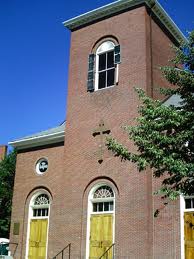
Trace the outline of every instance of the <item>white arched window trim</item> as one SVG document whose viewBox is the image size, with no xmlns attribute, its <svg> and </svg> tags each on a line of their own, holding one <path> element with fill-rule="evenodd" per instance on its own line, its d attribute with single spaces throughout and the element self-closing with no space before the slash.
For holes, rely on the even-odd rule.
<svg viewBox="0 0 194 259">
<path fill-rule="evenodd" d="M 90 221 L 91 215 L 98 214 L 112 214 L 113 216 L 113 244 L 115 241 L 115 194 L 114 190 L 112 186 L 106 182 L 102 182 L 93 186 L 90 191 L 88 197 L 88 202 L 87 221 L 87 231 L 86 250 L 86 259 L 89 259 L 90 238 Z M 97 201 L 98 202 L 102 201 L 104 202 L 113 201 L 113 210 L 109 211 L 93 212 L 93 203 Z M 111 189 L 113 193 L 113 197 L 103 198 L 93 198 L 93 196 L 96 190 L 102 186 L 107 186 Z"/>
<path fill-rule="evenodd" d="M 106 88 L 108 88 L 113 87 L 117 82 L 118 84 L 118 68 L 119 68 L 118 64 L 115 65 L 113 64 L 113 66 L 109 68 L 107 66 L 107 58 L 106 61 L 106 67 L 104 70 L 100 70 L 99 67 L 99 59 L 100 55 L 110 52 L 113 52 L 113 63 L 114 63 L 114 53 L 115 43 L 111 41 L 109 40 L 104 42 L 97 48 L 96 52 L 96 56 L 95 67 L 96 67 L 95 74 L 95 91 L 102 90 Z M 99 86 L 99 80 L 100 72 L 106 72 L 106 82 L 105 84 L 106 86 L 100 89 Z M 107 85 L 107 72 L 114 69 L 114 82 L 112 85 L 108 86 Z"/>
<path fill-rule="evenodd" d="M 48 219 L 48 223 L 47 238 L 47 242 L 46 247 L 48 247 L 48 241 L 49 223 L 50 210 L 51 200 L 52 202 L 51 197 L 49 193 L 43 190 L 44 191 L 39 191 L 35 193 L 32 197 L 30 201 L 28 211 L 29 209 L 28 216 L 27 232 L 26 245 L 26 254 L 25 258 L 28 259 L 29 244 L 30 230 L 30 223 L 31 219 Z M 41 204 L 41 206 L 37 205 L 34 204 L 39 195 L 41 195 L 42 194 L 47 195 L 49 200 L 49 204 Z M 33 210 L 36 209 L 41 208 L 39 207 L 47 209 L 48 207 L 48 215 L 46 216 L 33 216 Z M 47 250 L 46 252 L 46 257 L 47 255 Z"/>
</svg>

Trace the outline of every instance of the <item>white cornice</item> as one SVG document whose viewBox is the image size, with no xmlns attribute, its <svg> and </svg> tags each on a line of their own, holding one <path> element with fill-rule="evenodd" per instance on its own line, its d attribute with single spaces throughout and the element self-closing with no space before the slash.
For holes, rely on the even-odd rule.
<svg viewBox="0 0 194 259">
<path fill-rule="evenodd" d="M 166 28 L 174 37 L 178 42 L 187 40 L 183 34 L 178 27 L 173 21 L 163 8 L 157 1 L 158 0 L 120 0 L 115 2 L 114 2 L 86 13 L 68 20 L 63 22 L 64 26 L 73 31 L 74 30 L 86 25 L 107 17 L 129 9 L 129 8 L 137 6 L 141 4 L 144 4 L 148 6 L 158 18 L 160 21 Z"/>
<path fill-rule="evenodd" d="M 55 144 L 60 142 L 64 142 L 65 133 L 64 131 L 60 131 L 55 133 L 47 134 L 40 136 L 31 137 L 18 140 L 9 142 L 8 144 L 18 149 L 18 150 L 35 147 L 46 146 L 44 145 Z"/>
</svg>

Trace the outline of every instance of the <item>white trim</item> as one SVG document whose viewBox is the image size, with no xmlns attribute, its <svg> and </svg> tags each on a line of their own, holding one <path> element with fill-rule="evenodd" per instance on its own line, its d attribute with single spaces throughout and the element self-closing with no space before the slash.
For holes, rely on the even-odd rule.
<svg viewBox="0 0 194 259">
<path fill-rule="evenodd" d="M 115 84 L 118 84 L 119 80 L 119 64 L 116 64 L 116 66 L 115 71 L 116 69 L 115 74 Z"/>
<path fill-rule="evenodd" d="M 115 193 L 113 188 L 109 183 L 105 182 L 101 182 L 93 186 L 90 191 L 88 197 L 88 203 L 87 208 L 88 206 L 87 215 L 87 220 L 86 243 L 86 259 L 89 259 L 90 240 L 90 221 L 91 215 L 106 214 L 112 214 L 113 218 L 113 243 L 115 243 L 115 210 L 116 206 L 115 197 Z M 92 212 L 92 201 L 96 200 L 103 201 L 110 201 L 110 199 L 114 202 L 114 209 L 113 211 L 101 212 Z M 112 190 L 114 194 L 114 197 L 110 198 L 99 199 L 93 199 L 92 197 L 95 191 L 101 186 L 103 186 L 104 185 L 109 186 Z M 114 250 L 113 251 L 114 253 Z"/>
<path fill-rule="evenodd" d="M 184 256 L 185 251 L 184 253 L 184 213 L 185 203 L 184 198 L 181 194 L 180 197 L 180 222 L 181 238 L 181 259 L 182 259 L 186 258 Z"/>
<path fill-rule="evenodd" d="M 127 10 L 131 7 L 135 7 L 141 4 L 148 6 L 159 19 L 160 21 L 165 27 L 174 37 L 178 42 L 183 41 L 187 41 L 186 37 L 184 35 L 172 19 L 158 2 L 157 0 L 119 0 L 112 3 L 105 5 L 101 7 L 85 13 L 85 14 L 80 15 L 65 21 L 63 23 L 64 26 L 69 29 L 72 30 L 78 29 L 80 27 L 91 23 L 92 22 L 98 21 L 100 19 L 104 19 L 108 16 L 117 14 L 119 12 Z"/>
<path fill-rule="evenodd" d="M 47 231 L 47 235 L 46 250 L 46 257 L 47 259 L 48 242 L 49 224 L 50 212 L 51 198 L 50 194 L 43 190 L 44 191 L 39 191 L 33 195 L 30 201 L 28 211 L 29 209 L 28 216 L 27 230 L 26 241 L 26 246 L 25 259 L 28 259 L 29 245 L 30 229 L 30 225 L 31 219 L 48 219 Z M 49 208 L 48 215 L 49 216 L 39 217 L 33 217 L 33 208 L 38 206 L 33 204 L 34 200 L 41 194 L 45 194 L 48 195 L 50 203 L 48 204 L 47 208 Z"/>
<path fill-rule="evenodd" d="M 8 142 L 8 144 L 14 146 L 12 147 L 17 147 L 18 150 L 21 149 L 32 147 L 40 146 L 43 145 L 56 143 L 64 141 L 65 133 L 64 129 L 63 131 L 62 131 L 55 133 L 47 134 L 39 136 L 31 137 L 18 140 L 14 141 Z"/>
<path fill-rule="evenodd" d="M 32 140 L 44 138 L 54 136 L 56 135 L 60 135 L 62 133 L 63 135 L 64 131 L 61 131 L 56 133 L 47 134 L 40 136 L 38 136 L 26 138 L 19 140 L 9 142 L 10 145 L 19 143 Z"/>
</svg>

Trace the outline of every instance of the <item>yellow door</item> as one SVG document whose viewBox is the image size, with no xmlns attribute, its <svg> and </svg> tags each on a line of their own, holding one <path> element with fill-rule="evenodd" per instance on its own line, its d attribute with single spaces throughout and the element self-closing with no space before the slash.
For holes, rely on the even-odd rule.
<svg viewBox="0 0 194 259">
<path fill-rule="evenodd" d="M 194 257 L 194 212 L 185 212 L 184 215 L 184 230 L 185 248 L 185 259 L 193 259 Z"/>
<path fill-rule="evenodd" d="M 113 218 L 112 214 L 102 214 L 100 215 L 93 215 L 91 216 L 90 225 L 90 254 L 89 258 L 92 259 L 99 259 L 100 255 L 101 257 L 105 251 L 112 245 L 113 239 L 112 233 L 113 227 Z M 103 259 L 112 259 L 112 249 L 110 249 L 108 253 Z"/>
<path fill-rule="evenodd" d="M 47 230 L 48 220 L 46 219 L 32 219 L 30 223 L 30 231 L 29 246 L 28 259 L 46 259 L 46 252 L 47 234 Z"/>
</svg>

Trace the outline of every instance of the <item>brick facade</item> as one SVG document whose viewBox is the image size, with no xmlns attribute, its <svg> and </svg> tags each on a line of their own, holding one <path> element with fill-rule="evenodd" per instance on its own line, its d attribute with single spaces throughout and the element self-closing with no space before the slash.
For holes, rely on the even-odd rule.
<svg viewBox="0 0 194 259">
<path fill-rule="evenodd" d="M 145 6 L 141 6 L 81 28 L 72 32 L 71 40 L 68 95 L 67 118 L 65 133 L 65 145 L 31 150 L 18 153 L 13 203 L 11 234 L 11 241 L 19 244 L 14 259 L 25 258 L 26 248 L 26 239 L 29 201 L 35 192 L 40 189 L 47 189 L 52 198 L 51 211 L 49 220 L 48 259 L 53 257 L 70 242 L 72 246 L 71 259 L 85 258 L 86 251 L 87 213 L 88 194 L 94 185 L 101 182 L 108 182 L 116 193 L 115 226 L 116 259 L 132 259 L 136 258 L 149 259 L 159 259 L 180 258 L 180 238 L 179 205 L 173 203 L 163 209 L 157 218 L 153 217 L 155 209 L 162 206 L 161 200 L 151 194 L 159 183 L 152 179 L 151 172 L 139 173 L 134 165 L 128 162 L 122 162 L 105 149 L 102 163 L 98 162 L 97 154 L 99 147 L 99 138 L 92 135 L 100 120 L 103 120 L 107 127 L 111 130 L 111 134 L 133 150 L 134 148 L 131 142 L 126 144 L 126 136 L 120 126 L 134 123 L 134 119 L 137 115 L 138 99 L 133 87 L 140 87 L 153 97 L 160 97 L 157 86 L 168 85 L 161 77 L 158 66 L 167 64 L 167 60 L 173 55 L 169 46 L 172 42 L 167 33 L 161 28 L 156 20 L 150 17 Z M 99 40 L 108 37 L 115 37 L 121 46 L 121 63 L 119 67 L 119 83 L 113 87 L 90 93 L 87 89 L 88 56 L 96 45 Z M 37 175 L 34 168 L 37 160 L 42 157 L 47 157 L 49 162 L 48 172 L 42 176 Z M 13 222 L 20 222 L 20 235 L 13 235 Z"/>
</svg>

